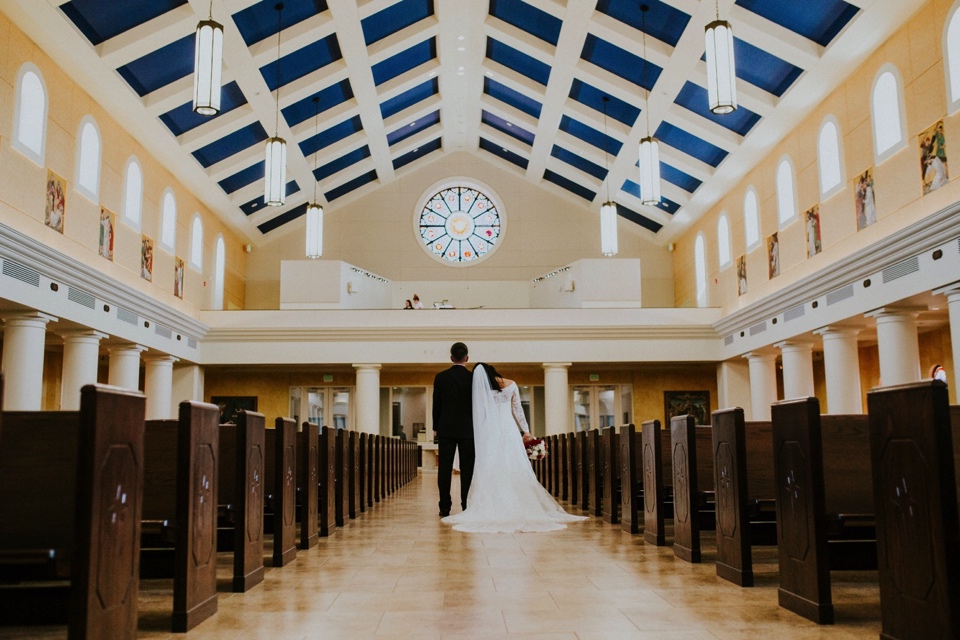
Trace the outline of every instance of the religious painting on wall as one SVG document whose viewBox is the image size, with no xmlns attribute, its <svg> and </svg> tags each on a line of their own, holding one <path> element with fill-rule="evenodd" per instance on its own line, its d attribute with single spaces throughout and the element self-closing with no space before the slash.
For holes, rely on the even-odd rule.
<svg viewBox="0 0 960 640">
<path fill-rule="evenodd" d="M 115 214 L 105 208 L 101 207 L 99 235 L 99 254 L 103 257 L 112 261 L 114 258 L 114 245 L 116 218 Z"/>
<path fill-rule="evenodd" d="M 925 130 L 918 137 L 923 192 L 924 196 L 947 184 L 949 180 L 943 120 L 942 119 Z"/>
<path fill-rule="evenodd" d="M 774 233 L 767 238 L 768 260 L 768 277 L 771 279 L 780 275 L 780 262 L 778 238 L 778 233 Z"/>
<path fill-rule="evenodd" d="M 861 230 L 875 223 L 877 218 L 873 174 L 873 168 L 871 167 L 855 179 L 855 208 L 857 220 L 857 231 Z"/>
<path fill-rule="evenodd" d="M 807 251 L 807 257 L 809 258 L 821 252 L 821 237 L 820 224 L 819 205 L 815 205 L 804 213 L 806 243 Z"/>
<path fill-rule="evenodd" d="M 46 195 L 45 224 L 51 228 L 62 234 L 64 225 L 66 182 L 63 178 L 48 169 L 48 174 Z"/>
<path fill-rule="evenodd" d="M 154 256 L 153 253 L 153 240 L 146 235 L 142 235 L 141 256 L 141 277 L 148 281 L 152 281 L 153 263 Z"/>
<path fill-rule="evenodd" d="M 184 270 L 184 261 L 178 257 L 175 257 L 174 282 L 174 295 L 183 300 Z"/>
<path fill-rule="evenodd" d="M 220 424 L 237 424 L 237 416 L 243 411 L 257 411 L 258 401 L 258 396 L 211 396 L 210 403 L 217 405 L 220 409 Z"/>
<path fill-rule="evenodd" d="M 709 391 L 704 390 L 700 391 L 664 391 L 664 399 L 665 415 L 664 428 L 669 429 L 670 421 L 672 417 L 683 415 L 693 415 L 698 425 L 705 425 L 711 423 Z"/>
<path fill-rule="evenodd" d="M 737 258 L 736 268 L 738 288 L 738 296 L 741 296 L 747 293 L 747 279 L 746 260 L 746 256 L 744 255 Z"/>
</svg>

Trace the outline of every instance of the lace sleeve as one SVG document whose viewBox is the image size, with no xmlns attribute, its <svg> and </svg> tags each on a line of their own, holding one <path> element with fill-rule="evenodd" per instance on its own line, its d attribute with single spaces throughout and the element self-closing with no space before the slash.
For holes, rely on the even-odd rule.
<svg viewBox="0 0 960 640">
<path fill-rule="evenodd" d="M 522 407 L 519 396 L 519 391 L 516 387 L 514 391 L 511 395 L 511 408 L 514 419 L 522 431 L 526 434 L 530 433 L 529 428 Z"/>
</svg>

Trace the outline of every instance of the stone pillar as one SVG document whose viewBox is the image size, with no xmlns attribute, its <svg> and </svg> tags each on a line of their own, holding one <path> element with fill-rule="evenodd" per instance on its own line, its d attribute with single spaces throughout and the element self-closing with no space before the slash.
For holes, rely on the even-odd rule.
<svg viewBox="0 0 960 640">
<path fill-rule="evenodd" d="M 144 358 L 145 366 L 145 385 L 146 405 L 145 416 L 146 420 L 177 418 L 179 413 L 172 410 L 173 370 L 173 365 L 180 359 L 173 356 L 165 355 L 157 355 Z"/>
<path fill-rule="evenodd" d="M 139 390 L 139 379 L 140 357 L 141 352 L 146 351 L 146 347 L 134 344 L 123 344 L 108 347 L 109 355 L 109 372 L 108 381 L 110 385 L 132 390 Z"/>
<path fill-rule="evenodd" d="M 380 433 L 380 364 L 353 364 L 356 371 L 356 424 L 359 431 L 376 434 Z"/>
<path fill-rule="evenodd" d="M 195 364 L 183 364 L 173 367 L 172 373 L 171 416 L 178 416 L 179 404 L 184 401 L 196 401 L 201 402 L 205 401 L 203 368 Z"/>
<path fill-rule="evenodd" d="M 781 354 L 783 369 L 784 399 L 811 397 L 815 395 L 814 388 L 812 356 L 812 344 L 804 342 L 795 342 L 785 341 L 773 345 L 781 350 Z"/>
<path fill-rule="evenodd" d="M 915 311 L 893 308 L 882 308 L 864 315 L 876 318 L 881 387 L 914 382 L 921 380 L 920 369 L 919 345 Z"/>
<path fill-rule="evenodd" d="M 828 326 L 813 332 L 821 336 L 823 341 L 825 378 L 827 397 L 827 406 L 824 413 L 835 414 L 863 414 L 860 369 L 857 336 L 860 330 L 853 327 Z"/>
<path fill-rule="evenodd" d="M 572 363 L 545 363 L 543 367 L 545 372 L 544 379 L 544 405 L 545 429 L 546 435 L 560 434 L 572 430 L 570 422 L 570 409 L 571 399 L 568 381 L 568 369 Z"/>
<path fill-rule="evenodd" d="M 83 386 L 97 382 L 100 340 L 110 337 L 106 334 L 92 330 L 73 330 L 61 333 L 64 344 L 62 369 L 61 410 L 78 410 L 80 406 L 80 390 Z"/>
<path fill-rule="evenodd" d="M 3 411 L 39 411 L 42 407 L 44 348 L 47 322 L 56 322 L 58 318 L 38 312 L 21 313 L 3 317 L 3 348 L 0 369 L 4 374 L 4 386 Z"/>
<path fill-rule="evenodd" d="M 941 294 L 946 295 L 948 304 L 952 348 L 953 364 L 953 372 L 948 372 L 948 376 L 952 373 L 954 380 L 953 384 L 954 392 L 953 398 L 960 398 L 960 283 L 955 283 L 945 288 L 933 292 L 936 294 Z"/>
<path fill-rule="evenodd" d="M 425 429 L 427 436 L 427 442 L 432 444 L 434 435 L 434 427 L 432 415 L 433 400 L 434 390 L 432 386 L 428 386 L 426 389 L 425 402 Z"/>
<path fill-rule="evenodd" d="M 718 407 L 723 408 L 741 407 L 744 411 L 745 420 L 752 420 L 752 410 L 750 396 L 749 367 L 747 363 L 739 360 L 731 360 L 718 363 Z"/>
<path fill-rule="evenodd" d="M 751 352 L 744 355 L 749 364 L 749 372 L 752 419 L 758 421 L 768 421 L 772 418 L 770 405 L 777 400 L 776 367 L 776 357 L 773 353 Z"/>
</svg>

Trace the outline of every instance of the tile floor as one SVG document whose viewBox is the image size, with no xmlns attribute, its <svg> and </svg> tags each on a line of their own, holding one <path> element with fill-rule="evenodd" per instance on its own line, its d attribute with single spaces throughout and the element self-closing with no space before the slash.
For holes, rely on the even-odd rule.
<svg viewBox="0 0 960 640">
<path fill-rule="evenodd" d="M 185 638 L 189 640 L 333 640 L 342 638 L 495 639 L 750 639 L 877 638 L 879 634 L 879 597 L 875 572 L 833 573 L 836 625 L 821 627 L 777 607 L 777 559 L 773 548 L 755 548 L 757 587 L 745 590 L 717 578 L 707 537 L 703 564 L 691 565 L 675 558 L 670 547 L 656 548 L 595 518 L 560 532 L 524 534 L 468 534 L 456 532 L 437 521 L 435 474 L 420 477 L 307 552 L 300 552 L 295 562 L 282 569 L 267 569 L 264 583 L 245 594 L 229 594 L 229 558 L 221 553 L 219 612 L 185 636 L 168 634 L 172 598 L 169 581 L 141 582 L 139 638 L 154 640 Z M 65 628 L 0 629 L 0 638 L 66 638 Z"/>
</svg>

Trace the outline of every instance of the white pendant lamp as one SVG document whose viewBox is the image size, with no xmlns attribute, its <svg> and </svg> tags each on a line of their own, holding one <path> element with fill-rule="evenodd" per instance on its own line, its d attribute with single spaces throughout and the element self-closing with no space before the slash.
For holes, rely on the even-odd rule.
<svg viewBox="0 0 960 640">
<path fill-rule="evenodd" d="M 610 177 L 605 140 L 604 150 L 606 174 L 607 200 L 602 204 L 600 212 L 601 234 L 601 251 L 604 256 L 615 256 L 618 252 L 618 245 L 617 210 L 616 205 L 610 198 Z M 607 136 L 607 104 L 609 100 L 608 96 L 603 96 L 604 110 L 604 132 Z"/>
<path fill-rule="evenodd" d="M 204 116 L 215 116 L 220 112 L 223 33 L 223 26 L 212 19 L 212 0 L 211 1 L 209 18 L 199 23 L 196 29 L 195 40 L 195 54 L 193 111 Z"/>
<path fill-rule="evenodd" d="M 719 19 L 719 10 L 717 4 L 717 19 L 706 26 L 705 31 L 705 43 L 709 104 L 710 111 L 716 114 L 728 114 L 737 109 L 736 70 L 734 52 L 734 41 L 731 27 L 729 22 Z"/>
<path fill-rule="evenodd" d="M 641 199 L 642 205 L 657 206 L 661 203 L 660 175 L 659 144 L 656 138 L 650 134 L 649 125 L 650 91 L 647 91 L 647 99 L 644 111 L 646 115 L 646 136 L 640 140 L 639 157 Z M 646 13 L 650 8 L 644 4 L 640 6 L 642 14 L 643 52 L 643 78 L 646 74 L 646 42 L 645 19 Z"/>
<path fill-rule="evenodd" d="M 323 218 L 324 212 L 322 206 L 317 203 L 317 183 L 316 176 L 314 176 L 314 198 L 312 203 L 308 205 L 306 213 L 306 231 L 305 235 L 306 251 L 306 258 L 315 259 L 322 257 L 323 223 Z M 314 97 L 313 100 L 315 104 L 315 137 L 318 130 L 319 102 L 319 97 Z M 315 159 L 315 171 L 318 160 Z M 319 157 L 319 152 L 315 157 Z"/>
<path fill-rule="evenodd" d="M 276 119 L 275 136 L 270 138 L 266 141 L 265 160 L 265 175 L 264 196 L 265 204 L 269 206 L 283 206 L 285 202 L 286 168 L 286 141 L 278 135 L 279 123 L 280 71 L 280 41 L 282 30 L 282 10 L 284 5 L 281 3 L 274 6 L 278 13 L 278 41 L 277 56 Z"/>
</svg>

